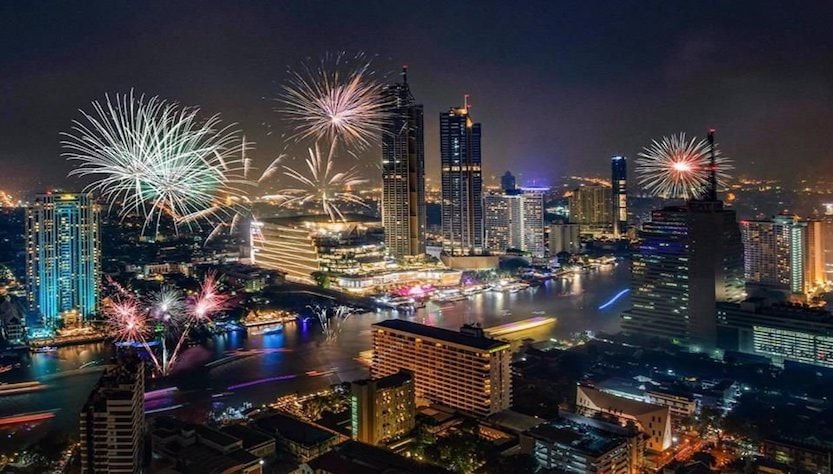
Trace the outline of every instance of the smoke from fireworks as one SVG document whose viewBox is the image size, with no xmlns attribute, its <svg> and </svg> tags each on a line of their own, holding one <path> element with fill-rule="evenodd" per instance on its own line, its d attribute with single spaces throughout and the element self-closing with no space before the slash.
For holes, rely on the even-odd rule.
<svg viewBox="0 0 833 474">
<path fill-rule="evenodd" d="M 224 219 L 229 202 L 240 194 L 239 186 L 244 183 L 248 165 L 243 154 L 246 146 L 233 125 L 224 125 L 217 114 L 204 119 L 199 118 L 199 108 L 183 107 L 155 97 L 135 96 L 131 93 L 105 97 L 104 103 L 93 101 L 91 114 L 81 111 L 84 119 L 74 121 L 72 131 L 63 133 L 64 158 L 81 163 L 69 175 L 96 178 L 86 189 L 99 193 L 112 205 L 120 203 L 122 217 L 135 212 L 145 216 L 145 226 L 155 221 L 157 231 L 162 214 L 170 215 L 178 224 L 185 216 L 196 216 L 213 224 Z"/>
<path fill-rule="evenodd" d="M 688 140 L 683 132 L 660 140 L 654 140 L 637 155 L 636 166 L 637 181 L 647 190 L 656 197 L 689 199 L 701 197 L 709 185 L 710 167 L 710 147 L 707 141 L 694 137 Z M 715 146 L 715 160 L 718 185 L 723 186 L 729 177 L 728 173 L 733 167 L 730 160 L 721 154 Z"/>
<path fill-rule="evenodd" d="M 350 58 L 342 54 L 326 55 L 319 64 L 304 63 L 298 71 L 290 71 L 290 78 L 278 100 L 284 105 L 279 109 L 293 125 L 294 131 L 293 139 L 312 138 L 316 141 L 326 139 L 333 149 L 339 140 L 351 146 L 364 148 L 379 138 L 384 123 L 389 111 L 383 85 L 375 79 L 370 63 L 362 54 Z"/>
<path fill-rule="evenodd" d="M 331 221 L 344 220 L 344 216 L 339 208 L 339 204 L 348 203 L 366 206 L 361 198 L 351 192 L 350 188 L 365 183 L 364 179 L 360 178 L 355 166 L 344 172 L 334 172 L 334 160 L 330 157 L 322 155 L 317 142 L 313 147 L 308 149 L 309 156 L 305 161 L 306 169 L 297 170 L 287 166 L 282 166 L 285 176 L 292 179 L 298 187 L 285 189 L 281 191 L 279 195 L 273 197 L 281 201 L 282 206 L 297 204 L 315 203 L 321 206 L 322 211 L 329 216 Z"/>
</svg>

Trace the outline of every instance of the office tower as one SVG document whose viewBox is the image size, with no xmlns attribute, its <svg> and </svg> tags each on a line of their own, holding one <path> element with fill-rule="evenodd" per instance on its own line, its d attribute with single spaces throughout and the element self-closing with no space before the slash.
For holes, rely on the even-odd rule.
<svg viewBox="0 0 833 474">
<path fill-rule="evenodd" d="M 744 274 L 749 292 L 757 293 L 772 291 L 806 295 L 825 280 L 824 269 L 823 234 L 822 221 L 800 221 L 796 216 L 789 214 L 781 214 L 768 221 L 741 221 L 740 225 L 745 258 L 744 267 Z"/>
<path fill-rule="evenodd" d="M 622 327 L 625 332 L 669 339 L 696 347 L 712 347 L 715 343 L 715 304 L 719 301 L 739 301 L 743 296 L 743 246 L 734 211 L 723 209 L 721 201 L 691 201 L 685 206 L 675 206 L 653 211 L 651 220 L 643 225 L 639 250 L 634 256 L 631 286 L 632 309 L 623 313 Z"/>
<path fill-rule="evenodd" d="M 569 204 L 570 222 L 581 225 L 581 231 L 588 234 L 599 235 L 609 233 L 612 229 L 611 187 L 596 185 L 577 187 L 569 198 Z"/>
<path fill-rule="evenodd" d="M 143 453 L 144 419 L 144 373 L 142 364 L 137 361 L 127 361 L 107 370 L 102 376 L 85 403 L 80 413 L 80 445 L 82 473 L 126 473 L 141 472 Z"/>
<path fill-rule="evenodd" d="M 625 156 L 613 156 L 611 159 L 611 166 L 612 170 L 611 179 L 611 197 L 614 235 L 618 237 L 626 234 L 628 225 L 627 186 L 627 162 Z"/>
<path fill-rule="evenodd" d="M 385 123 L 382 138 L 382 176 L 383 186 L 381 211 L 385 234 L 385 243 L 389 252 L 396 257 L 417 256 L 425 253 L 425 229 L 426 223 L 423 106 L 416 103 L 407 83 L 407 68 L 403 68 L 402 82 L 388 87 L 386 91 L 392 106 L 390 118 Z"/>
<path fill-rule="evenodd" d="M 415 392 L 417 400 L 445 405 L 479 417 L 484 417 L 508 408 L 511 404 L 510 347 L 508 343 L 485 337 L 482 329 L 466 325 L 458 332 L 401 320 L 387 320 L 372 325 L 373 343 L 373 359 L 371 367 L 371 378 L 379 378 L 394 374 L 404 369 L 413 374 L 415 382 Z"/>
<path fill-rule="evenodd" d="M 503 176 L 502 174 L 501 181 L 501 190 L 506 193 L 516 190 L 516 178 L 511 172 L 507 170 Z"/>
<path fill-rule="evenodd" d="M 555 223 L 550 225 L 549 240 L 549 256 L 554 257 L 560 253 L 565 252 L 572 254 L 580 253 L 581 249 L 580 232 L 580 226 L 576 224 Z"/>
<path fill-rule="evenodd" d="M 721 349 L 735 351 L 768 357 L 779 363 L 790 361 L 833 368 L 833 314 L 821 308 L 814 308 L 786 303 L 767 304 L 765 298 L 753 297 L 739 303 L 717 303 L 718 345 Z"/>
<path fill-rule="evenodd" d="M 55 329 L 60 323 L 67 323 L 85 318 L 96 311 L 99 293 L 100 264 L 99 235 L 99 208 L 89 193 L 48 193 L 38 195 L 33 205 L 27 209 L 26 227 L 27 249 L 26 257 L 27 273 L 27 294 L 31 310 L 36 312 L 42 317 L 46 327 Z"/>
<path fill-rule="evenodd" d="M 824 263 L 824 277 L 825 281 L 833 281 L 833 215 L 825 215 L 821 221 L 821 230 L 822 252 Z"/>
<path fill-rule="evenodd" d="M 414 380 L 410 373 L 401 370 L 401 372 L 377 379 L 362 380 L 351 383 L 351 418 L 353 439 L 370 444 L 377 445 L 410 432 L 415 427 L 415 416 L 416 406 L 415 401 Z"/>
<path fill-rule="evenodd" d="M 483 227 L 481 149 L 481 125 L 472 120 L 467 101 L 463 107 L 452 108 L 446 113 L 440 113 L 441 182 L 442 194 L 442 228 L 443 250 L 453 255 L 479 254 L 483 248 Z"/>
</svg>

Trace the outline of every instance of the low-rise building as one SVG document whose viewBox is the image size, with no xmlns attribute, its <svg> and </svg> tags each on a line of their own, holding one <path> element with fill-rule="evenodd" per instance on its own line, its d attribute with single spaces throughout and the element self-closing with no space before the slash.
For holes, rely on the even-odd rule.
<svg viewBox="0 0 833 474">
<path fill-rule="evenodd" d="M 671 429 L 670 410 L 667 406 L 662 406 L 619 397 L 601 391 L 595 388 L 583 385 L 577 386 L 576 409 L 578 414 L 590 417 L 601 415 L 614 419 L 623 426 L 632 423 L 643 433 L 648 436 L 647 449 L 654 452 L 661 452 L 670 447 L 672 439 Z"/>
<path fill-rule="evenodd" d="M 833 470 L 833 444 L 830 440 L 806 439 L 769 438 L 763 442 L 763 452 L 766 457 L 784 465 L 797 472 L 804 472 L 824 474 L 831 474 Z"/>
<path fill-rule="evenodd" d="M 300 466 L 293 474 L 342 474 L 346 473 L 379 474 L 442 474 L 452 472 L 440 467 L 423 463 L 410 458 L 403 457 L 388 450 L 353 441 L 347 441 L 321 456 Z"/>
<path fill-rule="evenodd" d="M 338 434 L 282 413 L 275 413 L 255 420 L 254 425 L 259 429 L 275 437 L 279 447 L 288 452 L 300 463 L 306 462 L 327 452 L 342 440 Z"/>
<path fill-rule="evenodd" d="M 718 346 L 723 349 L 770 357 L 779 363 L 786 360 L 833 368 L 833 314 L 823 309 L 791 304 L 768 304 L 763 298 L 750 298 L 740 303 L 717 303 Z"/>
<path fill-rule="evenodd" d="M 210 427 L 183 422 L 169 417 L 160 417 L 155 420 L 151 432 L 152 449 L 157 459 L 168 460 L 175 469 L 182 472 L 201 472 L 223 474 L 259 474 L 263 472 L 264 456 L 256 454 L 247 449 L 247 445 L 240 436 L 236 436 L 227 431 L 214 429 Z M 258 451 L 257 445 L 268 444 L 267 435 L 259 433 L 260 442 L 248 445 Z M 240 426 L 238 432 L 246 431 L 247 438 L 253 436 L 251 429 Z M 274 452 L 274 439 L 272 443 L 272 455 Z"/>
<path fill-rule="evenodd" d="M 642 471 L 644 447 L 644 437 L 635 429 L 630 430 L 613 424 L 578 416 L 562 417 L 553 421 L 541 424 L 527 431 L 524 435 L 532 440 L 532 453 L 541 468 L 548 470 L 556 469 L 562 472 L 582 474 L 593 473 L 620 474 L 636 474 Z"/>
</svg>

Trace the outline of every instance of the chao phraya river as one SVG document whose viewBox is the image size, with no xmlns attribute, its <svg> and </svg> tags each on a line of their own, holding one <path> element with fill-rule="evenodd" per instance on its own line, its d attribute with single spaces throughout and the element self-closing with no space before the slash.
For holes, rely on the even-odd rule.
<svg viewBox="0 0 833 474">
<path fill-rule="evenodd" d="M 549 281 L 543 286 L 514 293 L 483 292 L 464 301 L 439 305 L 431 303 L 410 315 L 382 312 L 353 315 L 341 325 L 341 331 L 335 340 L 325 341 L 316 321 L 288 324 L 282 332 L 254 335 L 231 333 L 214 338 L 213 343 L 189 348 L 181 356 L 177 372 L 162 380 L 148 380 L 148 391 L 175 387 L 148 400 L 146 410 L 173 414 L 186 418 L 203 419 L 209 410 L 219 411 L 248 402 L 258 405 L 270 402 L 287 393 L 313 391 L 335 383 L 368 377 L 367 367 L 357 360 L 359 353 L 370 348 L 370 324 L 394 317 L 406 318 L 420 323 L 455 329 L 466 323 L 478 322 L 488 327 L 541 315 L 554 316 L 558 321 L 537 337 L 563 337 L 579 331 L 617 331 L 619 326 L 619 313 L 630 306 L 627 294 L 606 306 L 609 300 L 628 287 L 630 272 L 629 261 L 569 277 Z M 0 375 L 1 382 L 39 381 L 47 385 L 45 389 L 25 394 L 0 396 L 0 418 L 19 414 L 53 410 L 55 417 L 36 426 L 0 426 L 4 448 L 14 448 L 38 438 L 51 429 L 74 431 L 78 425 L 78 412 L 99 374 L 95 364 L 109 358 L 112 344 L 101 343 L 61 348 L 51 353 L 32 354 L 22 367 Z"/>
</svg>

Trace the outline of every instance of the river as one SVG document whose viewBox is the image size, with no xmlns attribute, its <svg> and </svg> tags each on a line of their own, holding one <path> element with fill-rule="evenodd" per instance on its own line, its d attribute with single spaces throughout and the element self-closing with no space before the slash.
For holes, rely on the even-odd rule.
<svg viewBox="0 0 833 474">
<path fill-rule="evenodd" d="M 288 324 L 281 333 L 250 335 L 232 333 L 215 337 L 211 344 L 189 348 L 183 352 L 173 375 L 161 380 L 147 380 L 148 391 L 176 387 L 148 400 L 145 410 L 165 410 L 180 417 L 202 421 L 209 410 L 218 410 L 248 402 L 258 405 L 270 402 L 287 393 L 313 391 L 333 384 L 368 377 L 367 368 L 357 360 L 358 353 L 370 348 L 370 324 L 394 317 L 403 317 L 420 323 L 455 329 L 466 323 L 478 322 L 487 327 L 528 318 L 541 313 L 557 317 L 557 324 L 548 327 L 548 337 L 562 337 L 581 330 L 616 331 L 619 325 L 619 313 L 631 305 L 627 295 L 600 309 L 608 301 L 629 285 L 630 263 L 624 263 L 548 282 L 543 286 L 514 293 L 483 293 L 460 302 L 438 305 L 431 303 L 409 316 L 384 311 L 352 316 L 341 324 L 340 332 L 334 340 L 326 341 L 316 321 Z M 37 380 L 49 386 L 45 390 L 25 394 L 0 397 L 0 417 L 53 409 L 56 417 L 33 426 L 0 426 L 0 435 L 5 438 L 0 451 L 13 449 L 37 439 L 52 429 L 71 431 L 77 429 L 78 411 L 98 378 L 99 370 L 94 367 L 80 368 L 85 364 L 108 360 L 112 344 L 101 343 L 61 348 L 51 353 L 34 354 L 17 369 L 0 375 L 0 382 Z M 235 351 L 242 349 L 254 349 L 243 356 L 236 356 Z"/>
</svg>

